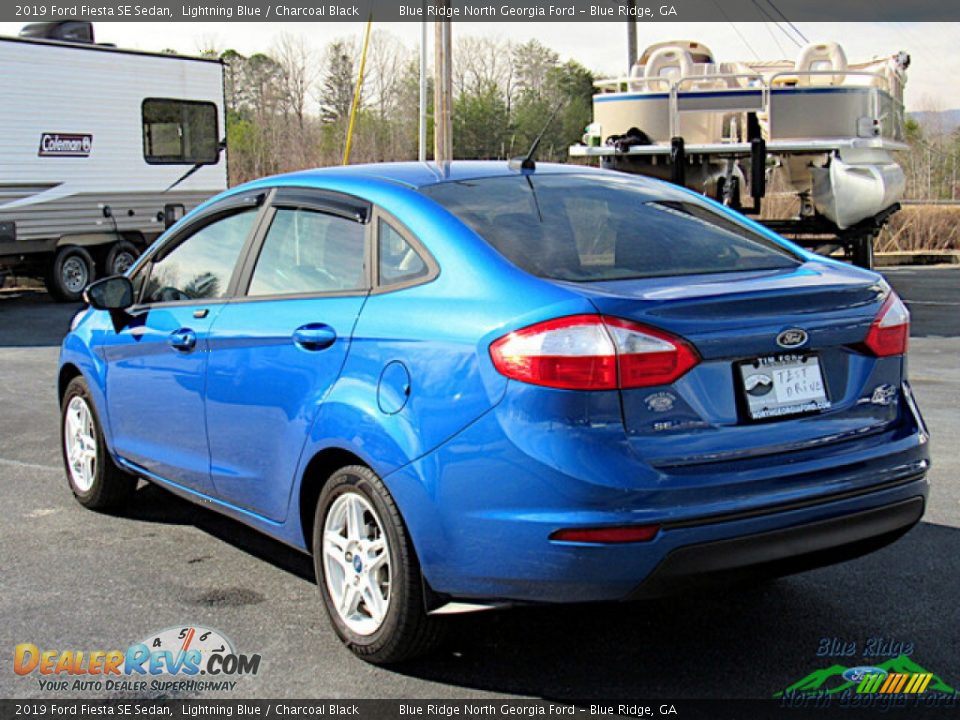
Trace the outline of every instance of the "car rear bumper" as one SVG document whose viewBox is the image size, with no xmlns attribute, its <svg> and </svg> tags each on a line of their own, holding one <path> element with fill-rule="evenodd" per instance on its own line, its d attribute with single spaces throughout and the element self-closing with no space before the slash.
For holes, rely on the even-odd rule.
<svg viewBox="0 0 960 720">
<path fill-rule="evenodd" d="M 616 424 L 556 423 L 556 427 L 532 421 L 524 432 L 524 415 L 504 403 L 436 450 L 385 478 L 409 526 L 427 582 L 435 592 L 454 598 L 490 601 L 549 602 L 609 601 L 674 592 L 702 580 L 749 570 L 785 573 L 844 560 L 891 542 L 919 521 L 928 492 L 929 453 L 926 430 L 912 403 L 904 405 L 899 422 L 883 433 L 810 451 L 770 457 L 762 464 L 702 471 L 691 482 L 691 475 L 657 474 L 631 454 Z M 557 529 L 653 524 L 662 528 L 651 541 L 620 544 L 592 544 L 549 540 Z"/>
<path fill-rule="evenodd" d="M 918 496 L 887 505 L 781 529 L 680 547 L 669 552 L 646 579 L 626 599 L 641 599 L 669 595 L 715 581 L 728 581 L 746 576 L 789 574 L 855 558 L 871 552 L 895 541 L 918 523 L 924 512 L 925 497 Z"/>
</svg>

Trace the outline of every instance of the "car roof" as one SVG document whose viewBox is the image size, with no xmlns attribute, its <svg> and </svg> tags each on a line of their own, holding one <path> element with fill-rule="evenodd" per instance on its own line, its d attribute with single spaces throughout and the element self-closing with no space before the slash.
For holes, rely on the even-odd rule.
<svg viewBox="0 0 960 720">
<path fill-rule="evenodd" d="M 398 162 L 327 167 L 307 170 L 276 176 L 271 180 L 294 180 L 308 185 L 313 180 L 320 186 L 326 181 L 342 178 L 381 180 L 404 185 L 416 189 L 447 182 L 467 181 L 482 178 L 518 176 L 522 171 L 510 168 L 508 161 L 453 161 L 446 163 L 424 162 Z M 604 171 L 584 166 L 552 163 L 537 163 L 534 175 L 551 174 L 566 174 L 586 172 L 605 174 Z"/>
</svg>

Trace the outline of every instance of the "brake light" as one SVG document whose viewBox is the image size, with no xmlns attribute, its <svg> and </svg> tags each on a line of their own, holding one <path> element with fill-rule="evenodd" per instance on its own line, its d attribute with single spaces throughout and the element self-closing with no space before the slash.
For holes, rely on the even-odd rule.
<svg viewBox="0 0 960 720">
<path fill-rule="evenodd" d="M 891 291 L 873 322 L 865 340 L 866 347 L 878 357 L 901 355 L 907 352 L 910 328 L 910 315 L 908 310 L 896 293 Z"/>
<path fill-rule="evenodd" d="M 587 528 L 574 528 L 557 530 L 549 536 L 550 540 L 562 542 L 596 543 L 600 544 L 645 542 L 654 538 L 660 530 L 660 525 L 649 525 L 645 526 L 630 526 Z"/>
<path fill-rule="evenodd" d="M 700 362 L 694 347 L 682 339 L 665 332 L 626 320 L 595 315 L 576 315 L 546 321 L 510 333 L 491 343 L 490 351 L 493 362 L 498 371 L 509 378 L 532 384 L 563 389 L 597 390 L 654 386 L 672 383 Z"/>
</svg>

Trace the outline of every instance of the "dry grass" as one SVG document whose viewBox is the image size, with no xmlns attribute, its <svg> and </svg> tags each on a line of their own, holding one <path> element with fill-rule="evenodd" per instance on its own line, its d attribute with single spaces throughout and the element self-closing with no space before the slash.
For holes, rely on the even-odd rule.
<svg viewBox="0 0 960 720">
<path fill-rule="evenodd" d="M 893 215 L 878 237 L 875 248 L 879 252 L 894 252 L 960 250 L 960 206 L 940 205 L 906 205 L 897 213 Z M 761 217 L 765 219 L 795 217 L 799 211 L 799 202 L 797 196 L 775 177 L 764 203 Z"/>
<path fill-rule="evenodd" d="M 910 205 L 904 207 L 893 216 L 878 238 L 876 248 L 879 252 L 902 251 L 929 251 L 960 250 L 960 206 L 920 205 Z"/>
</svg>

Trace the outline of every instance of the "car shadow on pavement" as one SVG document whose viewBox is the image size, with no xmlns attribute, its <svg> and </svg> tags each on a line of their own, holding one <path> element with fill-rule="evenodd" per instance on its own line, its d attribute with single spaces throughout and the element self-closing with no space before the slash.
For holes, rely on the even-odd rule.
<svg viewBox="0 0 960 720">
<path fill-rule="evenodd" d="M 960 529 L 923 522 L 891 546 L 852 561 L 785 578 L 732 587 L 716 587 L 668 599 L 622 604 L 521 607 L 449 618 L 451 635 L 444 649 L 429 657 L 374 671 L 393 673 L 465 689 L 572 702 L 696 698 L 767 698 L 815 670 L 834 665 L 878 664 L 889 657 L 862 657 L 871 638 L 884 640 L 876 646 L 896 656 L 909 642 L 911 659 L 955 687 L 960 686 L 960 648 L 954 640 L 960 624 Z M 190 525 L 309 583 L 316 582 L 310 558 L 236 521 L 186 501 L 150 483 L 142 485 L 122 516 L 143 522 Z M 857 644 L 856 656 L 817 656 L 824 639 Z"/>
<path fill-rule="evenodd" d="M 0 347 L 26 347 L 59 346 L 69 330 L 70 321 L 84 305 L 77 303 L 57 303 L 44 291 L 32 290 L 9 290 L 0 292 Z"/>
<path fill-rule="evenodd" d="M 120 513 L 125 519 L 154 523 L 178 525 L 191 525 L 208 534 L 276 567 L 311 583 L 315 583 L 315 575 L 310 557 L 230 518 L 185 500 L 152 483 L 141 483 L 133 498 Z"/>
<path fill-rule="evenodd" d="M 960 529 L 923 523 L 898 542 L 871 555 L 850 562 L 755 585 L 714 589 L 658 601 L 584 606 L 520 608 L 457 618 L 447 650 L 395 670 L 425 680 L 466 688 L 570 702 L 691 698 L 768 698 L 814 671 L 833 665 L 877 664 L 888 657 L 862 658 L 869 639 L 880 637 L 914 645 L 910 658 L 956 687 L 960 684 L 960 649 L 954 640 L 960 617 L 955 599 L 960 583 Z M 817 657 L 817 650 L 825 637 L 857 642 L 857 657 Z M 895 656 L 900 647 L 888 645 Z"/>
</svg>

